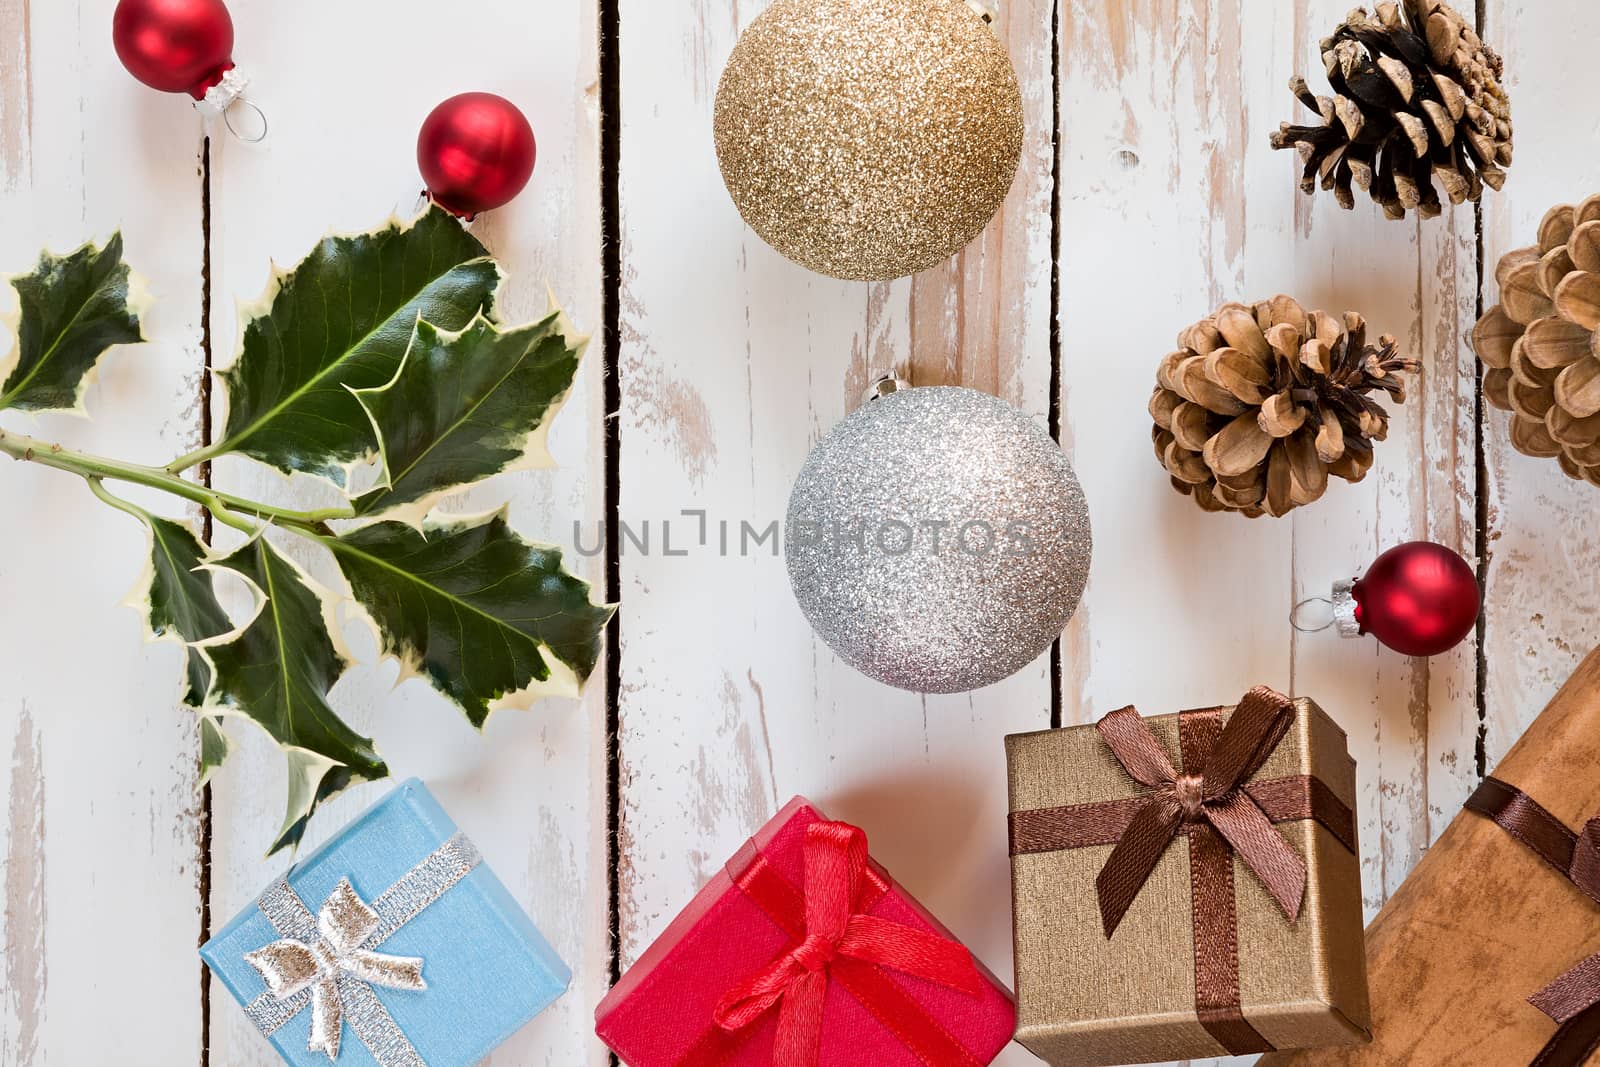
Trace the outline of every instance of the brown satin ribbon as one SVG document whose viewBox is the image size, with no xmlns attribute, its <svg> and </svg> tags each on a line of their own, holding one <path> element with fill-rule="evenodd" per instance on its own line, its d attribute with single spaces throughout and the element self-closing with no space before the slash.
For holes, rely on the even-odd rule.
<svg viewBox="0 0 1600 1067">
<path fill-rule="evenodd" d="M 1353 852 L 1355 840 L 1354 814 L 1320 780 L 1304 775 L 1243 784 L 1259 769 L 1293 724 L 1293 703 L 1271 689 L 1259 686 L 1244 697 L 1224 726 L 1221 708 L 1179 714 L 1181 775 L 1143 719 L 1131 708 L 1111 713 L 1096 726 L 1125 771 L 1152 791 L 1137 798 L 1013 813 L 1010 820 L 1013 855 L 1117 844 L 1097 880 L 1104 929 L 1110 938 L 1169 845 L 1181 833 L 1189 839 L 1197 1014 L 1202 1025 L 1231 1055 L 1271 1051 L 1273 1047 L 1244 1019 L 1240 999 L 1237 918 L 1232 853 L 1237 851 L 1293 923 L 1297 917 L 1307 881 L 1304 861 L 1271 823 L 1315 819 Z"/>
<path fill-rule="evenodd" d="M 1223 726 L 1220 710 L 1179 715 L 1182 774 L 1175 769 L 1163 747 L 1136 710 L 1130 708 L 1111 713 L 1096 726 L 1114 755 L 1134 779 L 1153 791 L 1134 814 L 1096 881 L 1105 934 L 1111 937 L 1171 843 L 1188 824 L 1191 842 L 1208 840 L 1213 830 L 1259 878 L 1291 922 L 1297 919 L 1307 880 L 1304 861 L 1273 826 L 1266 814 L 1241 785 L 1260 768 L 1293 723 L 1293 705 L 1287 698 L 1263 686 L 1248 692 Z M 1208 889 L 1218 879 L 1206 878 Z"/>
<path fill-rule="evenodd" d="M 1581 833 L 1574 832 L 1520 789 L 1492 777 L 1486 779 L 1465 804 L 1466 809 L 1487 817 L 1526 846 L 1589 897 L 1600 904 L 1600 815 L 1588 822 Z M 1580 1067 L 1600 1046 L 1600 953 L 1584 960 L 1534 995 L 1528 1001 L 1559 1024 L 1558 1029 L 1532 1061 L 1530 1067 Z"/>
<path fill-rule="evenodd" d="M 1118 843 L 1136 811 L 1148 801 L 1142 796 L 1124 799 L 1017 812 L 1010 817 L 1012 855 L 1060 851 Z M 1321 779 L 1303 775 L 1253 781 L 1242 787 L 1274 823 L 1312 819 L 1325 827 L 1348 851 L 1355 852 L 1357 846 L 1353 813 Z M 1179 832 L 1189 834 L 1195 824 L 1183 824 Z"/>
</svg>

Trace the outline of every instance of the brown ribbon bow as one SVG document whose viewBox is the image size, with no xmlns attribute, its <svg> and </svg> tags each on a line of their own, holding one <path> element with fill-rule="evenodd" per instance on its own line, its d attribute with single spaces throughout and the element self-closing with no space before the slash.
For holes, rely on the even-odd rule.
<svg viewBox="0 0 1600 1067">
<path fill-rule="evenodd" d="M 1098 878 L 1103 928 L 1110 937 L 1171 843 L 1180 832 L 1188 838 L 1195 1008 L 1197 1019 L 1227 1053 L 1237 1055 L 1271 1051 L 1273 1047 L 1243 1016 L 1233 856 L 1236 851 L 1261 879 L 1291 921 L 1297 919 L 1308 875 L 1302 858 L 1271 824 L 1312 819 L 1350 852 L 1357 850 L 1354 814 L 1319 778 L 1304 774 L 1250 781 L 1294 724 L 1294 703 L 1267 687 L 1249 692 L 1228 718 L 1223 708 L 1183 711 L 1176 716 L 1182 775 L 1134 709 L 1115 712 L 1097 725 L 1102 738 L 1128 773 L 1151 791 L 1129 798 L 1010 813 L 1011 851 L 1016 856 L 1107 845 L 1115 845 Z"/>
<path fill-rule="evenodd" d="M 1490 818 L 1567 878 L 1595 902 L 1600 904 L 1600 815 L 1588 822 L 1581 833 L 1574 833 L 1546 809 L 1517 788 L 1492 777 L 1483 782 L 1466 804 L 1467 809 Z M 1529 998 L 1529 1003 L 1561 1025 L 1531 1063 L 1530 1067 L 1580 1067 L 1600 1046 L 1600 952 L 1587 958 Z"/>
<path fill-rule="evenodd" d="M 1291 923 L 1298 919 L 1307 881 L 1306 864 L 1243 785 L 1264 763 L 1293 724 L 1294 710 L 1291 700 L 1267 687 L 1255 687 L 1242 699 L 1201 764 L 1179 774 L 1162 745 L 1133 707 L 1110 713 L 1097 724 L 1098 731 L 1121 765 L 1137 782 L 1154 790 L 1133 818 L 1096 879 L 1104 933 L 1111 938 L 1169 846 L 1187 824 L 1204 822 L 1211 826 L 1259 879 Z"/>
</svg>

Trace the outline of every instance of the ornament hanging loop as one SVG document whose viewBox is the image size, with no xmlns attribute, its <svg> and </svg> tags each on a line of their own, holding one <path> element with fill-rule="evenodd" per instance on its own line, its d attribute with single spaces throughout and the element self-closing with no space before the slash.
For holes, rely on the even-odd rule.
<svg viewBox="0 0 1600 1067">
<path fill-rule="evenodd" d="M 244 106 L 254 113 L 258 121 L 259 132 L 249 135 L 241 132 L 234 124 L 232 114 L 235 108 L 230 108 L 223 112 L 222 118 L 227 129 L 240 141 L 249 144 L 258 144 L 265 140 L 269 127 L 268 120 L 263 110 L 253 102 L 242 97 L 235 106 Z"/>
<path fill-rule="evenodd" d="M 1330 597 L 1315 597 L 1302 600 L 1294 606 L 1290 616 L 1291 626 L 1300 633 L 1319 633 L 1335 627 L 1342 638 L 1353 638 L 1362 636 L 1362 625 L 1358 616 L 1354 582 L 1342 580 L 1334 583 Z M 1315 624 L 1306 618 L 1307 609 L 1314 605 L 1321 605 L 1326 607 L 1326 620 Z"/>
<path fill-rule="evenodd" d="M 250 80 L 235 68 L 229 68 L 216 83 L 207 88 L 202 98 L 196 103 L 196 107 L 207 120 L 220 118 L 233 136 L 242 142 L 252 144 L 260 143 L 266 138 L 269 126 L 267 118 L 263 110 L 243 94 Z M 258 131 L 244 132 L 234 123 L 233 110 L 239 106 L 247 108 L 256 115 Z"/>
<path fill-rule="evenodd" d="M 1325 631 L 1335 625 L 1332 611 L 1333 601 L 1326 597 L 1313 597 L 1301 601 L 1295 605 L 1290 614 L 1290 623 L 1293 629 L 1300 633 L 1317 633 Z M 1326 608 L 1326 618 L 1318 624 L 1310 624 L 1306 617 L 1308 610 L 1319 604 Z M 1325 614 L 1314 610 L 1313 614 Z"/>
</svg>

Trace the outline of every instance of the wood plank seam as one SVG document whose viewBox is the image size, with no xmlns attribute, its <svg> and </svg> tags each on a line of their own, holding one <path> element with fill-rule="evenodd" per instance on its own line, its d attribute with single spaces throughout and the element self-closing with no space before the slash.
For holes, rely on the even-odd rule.
<svg viewBox="0 0 1600 1067">
<path fill-rule="evenodd" d="M 604 397 L 604 428 L 606 600 L 618 604 L 623 589 L 618 531 L 621 523 L 621 443 L 622 378 L 621 357 L 622 227 L 620 204 L 621 112 L 620 48 L 621 17 L 619 0 L 599 0 L 600 157 Z M 621 612 L 620 608 L 607 627 L 605 650 L 606 757 L 605 761 L 608 978 L 612 986 L 620 979 L 622 967 L 621 896 L 621 847 L 622 787 L 620 733 L 621 707 Z M 612 1052 L 608 1063 L 619 1067 L 620 1059 Z"/>
<path fill-rule="evenodd" d="M 1060 64 L 1062 1 L 1052 5 L 1050 68 L 1052 92 L 1050 231 L 1050 256 L 1051 262 L 1048 330 L 1050 361 L 1048 427 L 1051 438 L 1060 444 L 1062 432 L 1062 410 L 1061 399 L 1063 370 L 1061 318 L 1061 273 L 1060 264 L 1062 244 L 1061 222 L 1062 112 L 1062 81 Z M 1063 727 L 1063 637 L 1058 635 L 1051 648 L 1049 674 L 1051 700 L 1049 726 L 1054 729 Z"/>
<path fill-rule="evenodd" d="M 201 299 L 201 349 L 202 367 L 199 379 L 199 412 L 202 448 L 212 445 L 213 349 L 211 321 L 212 299 L 212 263 L 211 140 L 207 135 L 203 139 L 201 161 L 201 218 L 202 240 Z M 208 781 L 201 789 L 199 821 L 200 856 L 198 878 L 200 925 L 197 946 L 202 945 L 212 937 L 211 895 L 213 830 L 211 785 Z M 200 962 L 200 1067 L 210 1067 L 210 983 L 208 968 Z M 200 508 L 201 541 L 209 547 L 213 537 L 213 517 L 209 511 Z M 211 487 L 211 462 L 207 461 L 198 468 L 197 476 L 201 484 Z"/>
<path fill-rule="evenodd" d="M 1483 389 L 1483 366 L 1479 362 L 1476 368 L 1475 412 L 1476 446 L 1474 459 L 1475 533 L 1476 568 L 1479 587 L 1484 595 L 1484 605 L 1479 615 L 1476 630 L 1475 710 L 1478 724 L 1474 752 L 1475 773 L 1480 781 L 1488 773 L 1487 738 L 1488 717 L 1486 692 L 1488 679 L 1487 637 L 1488 615 L 1486 595 L 1490 569 L 1490 515 L 1488 487 L 1487 422 L 1488 412 Z M 1485 262 L 1484 209 L 1481 201 L 1474 205 L 1476 261 L 1476 310 L 1480 319 L 1485 311 L 1486 266 Z M 1476 0 L 1476 30 L 1483 39 L 1487 28 L 1487 0 Z"/>
</svg>

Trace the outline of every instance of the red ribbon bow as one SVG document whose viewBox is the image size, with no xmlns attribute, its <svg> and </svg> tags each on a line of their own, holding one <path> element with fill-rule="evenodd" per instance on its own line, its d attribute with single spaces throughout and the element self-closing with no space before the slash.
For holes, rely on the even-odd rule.
<svg viewBox="0 0 1600 1067">
<path fill-rule="evenodd" d="M 876 1000 L 885 996 L 879 968 L 888 968 L 976 996 L 985 984 L 967 949 L 956 942 L 864 913 L 861 902 L 868 872 L 868 843 L 862 830 L 844 823 L 820 822 L 809 825 L 804 846 L 804 940 L 764 969 L 728 991 L 713 1013 L 717 1026 L 727 1032 L 744 1030 L 777 1006 L 779 1014 L 773 1060 L 774 1067 L 816 1067 L 819 1061 L 825 997 L 829 982 L 837 980 L 855 994 Z M 769 870 L 758 863 L 738 881 L 741 889 L 770 911 L 784 906 L 780 900 L 765 900 Z"/>
<path fill-rule="evenodd" d="M 1128 825 L 1096 880 L 1105 936 L 1111 937 L 1175 837 L 1189 824 L 1207 822 L 1257 876 L 1291 922 L 1297 921 L 1308 878 L 1305 863 L 1243 786 L 1271 754 L 1294 722 L 1293 702 L 1268 687 L 1256 687 L 1237 706 L 1202 765 L 1180 775 L 1164 748 L 1134 708 L 1109 713 L 1096 727 L 1121 765 L 1137 782 L 1155 790 Z"/>
</svg>

